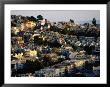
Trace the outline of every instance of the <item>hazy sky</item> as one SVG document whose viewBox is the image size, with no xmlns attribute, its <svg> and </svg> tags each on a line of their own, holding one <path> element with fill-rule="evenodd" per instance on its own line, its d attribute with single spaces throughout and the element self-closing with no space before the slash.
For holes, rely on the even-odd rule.
<svg viewBox="0 0 110 87">
<path fill-rule="evenodd" d="M 60 21 L 69 21 L 69 19 L 74 19 L 75 22 L 85 21 L 92 20 L 95 16 L 96 20 L 100 20 L 100 11 L 98 10 L 53 10 L 55 11 L 51 10 L 13 10 L 12 12 L 11 10 L 11 15 L 17 15 L 28 16 L 32 16 L 37 17 L 37 15 L 41 15 L 45 18 L 52 22 L 55 21 L 55 22 Z"/>
</svg>

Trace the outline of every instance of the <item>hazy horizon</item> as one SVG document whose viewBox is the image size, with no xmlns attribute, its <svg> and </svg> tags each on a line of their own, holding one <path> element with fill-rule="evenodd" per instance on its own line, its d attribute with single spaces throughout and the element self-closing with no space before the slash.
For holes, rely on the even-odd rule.
<svg viewBox="0 0 110 87">
<path fill-rule="evenodd" d="M 89 21 L 93 19 L 95 16 L 96 20 L 100 21 L 100 11 L 98 10 L 12 10 L 11 13 L 11 15 L 15 15 L 30 16 L 34 16 L 36 19 L 37 15 L 41 15 L 48 20 L 52 22 L 65 21 L 69 21 L 71 19 L 75 20 L 74 21 L 79 23 L 80 22 L 85 21 Z"/>
</svg>

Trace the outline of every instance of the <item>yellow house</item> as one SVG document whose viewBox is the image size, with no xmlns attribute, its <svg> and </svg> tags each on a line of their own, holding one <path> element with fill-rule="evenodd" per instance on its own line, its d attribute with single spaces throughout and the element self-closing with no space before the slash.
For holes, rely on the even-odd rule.
<svg viewBox="0 0 110 87">
<path fill-rule="evenodd" d="M 22 37 L 18 37 L 17 40 L 18 40 L 18 44 L 23 44 L 24 43 L 24 39 L 23 41 Z"/>
<path fill-rule="evenodd" d="M 26 22 L 25 26 L 28 28 L 32 28 L 36 26 L 36 23 L 32 22 L 34 21 L 29 21 L 27 22 Z"/>
<path fill-rule="evenodd" d="M 35 57 L 37 55 L 37 51 L 35 50 L 30 50 L 30 55 L 31 57 Z"/>
<path fill-rule="evenodd" d="M 19 59 L 23 59 L 23 53 L 17 53 L 19 54 L 15 54 L 14 58 L 15 57 Z"/>
</svg>

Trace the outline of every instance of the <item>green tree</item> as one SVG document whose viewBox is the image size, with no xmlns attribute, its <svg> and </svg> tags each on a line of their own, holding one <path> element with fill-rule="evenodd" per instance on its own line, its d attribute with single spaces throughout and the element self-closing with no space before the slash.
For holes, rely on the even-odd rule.
<svg viewBox="0 0 110 87">
<path fill-rule="evenodd" d="M 43 58 L 43 62 L 45 66 L 51 66 L 53 62 L 52 59 L 52 58 L 47 55 L 46 54 Z"/>
<path fill-rule="evenodd" d="M 43 18 L 43 16 L 41 15 L 39 15 L 37 16 L 38 20 L 42 20 Z"/>
<path fill-rule="evenodd" d="M 44 68 L 44 66 L 42 62 L 37 59 L 34 61 L 35 66 L 35 70 L 40 70 L 40 69 Z"/>
<path fill-rule="evenodd" d="M 97 19 L 93 18 L 92 23 L 95 27 L 96 25 L 96 20 Z"/>
<path fill-rule="evenodd" d="M 25 72 L 28 73 L 33 73 L 38 70 L 42 69 L 44 67 L 42 63 L 38 60 L 36 59 L 35 61 L 27 60 L 25 64 Z"/>
<path fill-rule="evenodd" d="M 70 19 L 70 22 L 73 23 L 74 23 L 74 20 Z"/>
</svg>

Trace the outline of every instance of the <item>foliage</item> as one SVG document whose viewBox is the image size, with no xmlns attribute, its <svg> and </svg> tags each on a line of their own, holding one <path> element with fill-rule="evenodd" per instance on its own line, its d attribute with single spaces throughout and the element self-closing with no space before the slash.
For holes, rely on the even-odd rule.
<svg viewBox="0 0 110 87">
<path fill-rule="evenodd" d="M 95 27 L 96 25 L 96 20 L 97 19 L 93 18 L 92 23 Z"/>
</svg>

